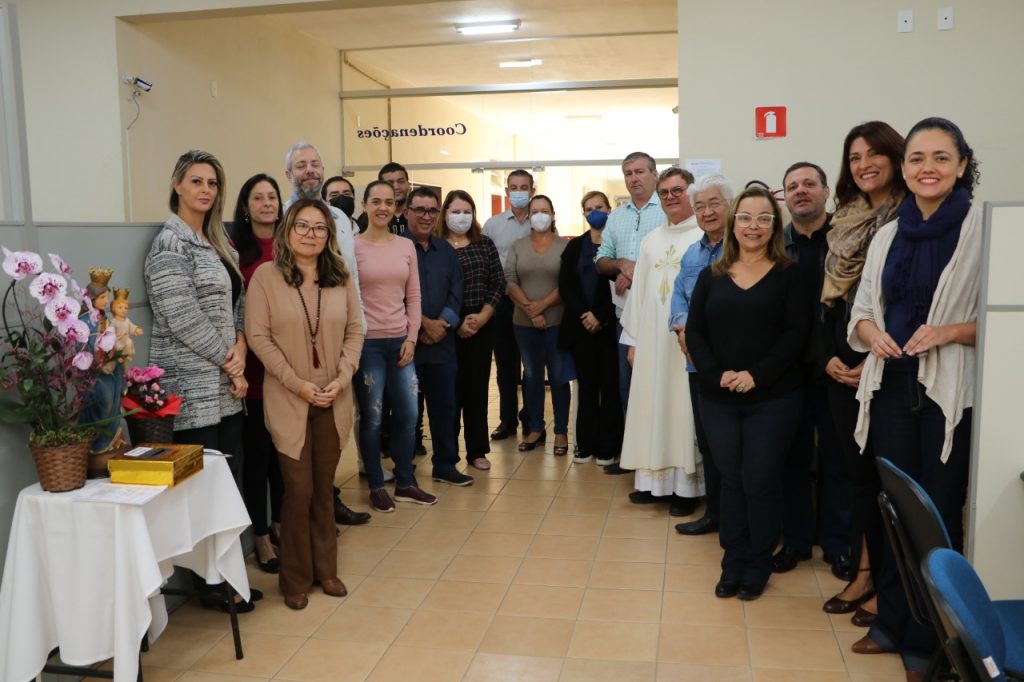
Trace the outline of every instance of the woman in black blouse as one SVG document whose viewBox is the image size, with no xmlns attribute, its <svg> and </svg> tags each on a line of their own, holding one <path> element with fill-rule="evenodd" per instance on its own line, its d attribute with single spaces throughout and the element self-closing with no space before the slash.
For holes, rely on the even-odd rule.
<svg viewBox="0 0 1024 682">
<path fill-rule="evenodd" d="M 802 376 L 799 361 L 809 330 L 810 290 L 784 253 L 781 212 L 769 191 L 751 186 L 738 196 L 729 214 L 721 260 L 702 272 L 693 292 L 685 339 L 698 374 L 701 419 L 721 474 L 720 542 L 724 552 L 721 578 L 715 589 L 716 596 L 754 600 L 761 595 L 771 573 L 770 557 L 778 541 L 782 523 L 782 469 L 801 407 Z"/>
<path fill-rule="evenodd" d="M 456 331 L 456 354 L 458 367 L 455 429 L 457 435 L 460 427 L 459 418 L 461 413 L 465 429 L 466 458 L 473 467 L 483 470 L 491 469 L 486 454 L 490 451 L 487 421 L 487 402 L 493 344 L 493 325 L 488 324 L 505 292 L 505 278 L 496 247 L 488 237 L 484 236 L 475 214 L 475 203 L 469 194 L 461 190 L 451 190 L 443 202 L 437 233 L 455 248 L 463 270 L 464 286 L 463 303 L 460 315 L 462 322 Z"/>
<path fill-rule="evenodd" d="M 565 312 L 560 331 L 559 345 L 573 354 L 579 386 L 576 438 L 578 449 L 574 463 L 587 463 L 596 457 L 599 465 L 611 464 L 618 458 L 622 445 L 624 421 L 618 386 L 618 350 L 614 310 L 608 280 L 597 273 L 595 261 L 606 219 L 611 209 L 607 196 L 601 191 L 590 191 L 584 195 L 580 205 L 590 230 L 570 241 L 562 255 L 559 276 L 559 290 L 565 305 Z"/>
</svg>

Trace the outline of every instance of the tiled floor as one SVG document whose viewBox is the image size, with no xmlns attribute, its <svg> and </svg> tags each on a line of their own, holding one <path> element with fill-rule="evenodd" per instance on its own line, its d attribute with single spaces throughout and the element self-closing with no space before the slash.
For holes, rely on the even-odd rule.
<svg viewBox="0 0 1024 682">
<path fill-rule="evenodd" d="M 665 505 L 637 506 L 627 502 L 632 476 L 606 476 L 595 464 L 573 465 L 570 457 L 517 452 L 513 440 L 495 443 L 490 472 L 470 471 L 477 479 L 472 487 L 458 488 L 431 483 L 429 461 L 419 464 L 420 484 L 441 498 L 434 508 L 400 504 L 394 514 L 376 514 L 367 526 L 344 528 L 339 538 L 339 571 L 351 594 L 339 600 L 314 591 L 305 611 L 286 609 L 272 576 L 260 572 L 250 558 L 250 582 L 267 594 L 254 612 L 240 616 L 246 658 L 235 661 L 226 616 L 187 604 L 172 613 L 168 629 L 143 658 L 146 681 L 217 682 L 260 680 L 328 681 L 531 680 L 573 681 L 684 680 L 781 682 L 904 680 L 897 656 L 856 656 L 848 648 L 864 631 L 849 624 L 849 617 L 830 617 L 819 610 L 823 600 L 843 587 L 819 557 L 773 579 L 761 600 L 749 603 L 713 597 L 720 556 L 716 535 L 689 539 L 675 533 Z M 337 474 L 349 506 L 366 509 L 366 491 L 355 472 L 355 450 L 350 444 Z"/>
</svg>

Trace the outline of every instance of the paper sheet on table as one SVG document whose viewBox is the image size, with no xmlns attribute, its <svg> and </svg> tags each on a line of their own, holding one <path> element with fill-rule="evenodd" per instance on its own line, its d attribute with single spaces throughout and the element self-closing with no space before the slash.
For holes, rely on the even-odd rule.
<svg viewBox="0 0 1024 682">
<path fill-rule="evenodd" d="M 87 487 L 75 494 L 74 501 L 79 502 L 105 502 L 140 506 L 145 504 L 167 489 L 167 486 L 136 485 L 124 484 L 103 483 Z"/>
</svg>

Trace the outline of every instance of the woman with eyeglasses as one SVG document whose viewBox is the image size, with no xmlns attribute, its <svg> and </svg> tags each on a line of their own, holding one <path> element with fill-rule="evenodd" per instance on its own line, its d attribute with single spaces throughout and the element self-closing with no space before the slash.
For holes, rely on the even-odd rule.
<svg viewBox="0 0 1024 682">
<path fill-rule="evenodd" d="M 721 577 L 714 591 L 719 598 L 758 599 L 772 574 L 770 560 L 782 531 L 782 471 L 801 406 L 802 372 L 799 361 L 809 330 L 810 287 L 784 253 L 782 213 L 770 193 L 759 187 L 749 187 L 738 196 L 729 212 L 721 259 L 700 274 L 693 292 L 685 334 L 687 347 L 698 373 L 700 416 L 721 476 L 719 538 L 724 552 Z"/>
<path fill-rule="evenodd" d="M 560 346 L 572 353 L 577 371 L 578 385 L 576 435 L 578 450 L 574 458 L 574 463 L 588 463 L 596 457 L 598 466 L 612 464 L 620 454 L 623 435 L 623 414 L 618 385 L 618 355 L 614 307 L 607 279 L 598 274 L 595 263 L 603 229 L 611 209 L 607 196 L 602 191 L 589 191 L 582 197 L 581 206 L 590 231 L 570 240 L 562 254 L 559 276 L 559 291 L 565 305 L 559 340 Z"/>
<path fill-rule="evenodd" d="M 355 388 L 360 414 L 359 447 L 369 483 L 371 508 L 386 513 L 395 511 L 394 502 L 384 487 L 384 476 L 381 461 L 381 434 L 385 393 L 391 408 L 389 451 L 395 466 L 395 500 L 425 505 L 436 504 L 437 498 L 419 488 L 414 473 L 413 460 L 416 422 L 418 414 L 416 373 L 414 363 L 415 347 L 421 324 L 421 295 L 418 262 L 413 241 L 393 234 L 389 228 L 396 209 L 395 191 L 386 181 L 373 181 L 364 189 L 363 208 L 368 221 L 367 230 L 356 238 L 356 255 L 367 327 Z"/>
<path fill-rule="evenodd" d="M 551 200 L 546 195 L 535 195 L 528 204 L 531 228 L 530 235 L 514 242 L 508 252 L 505 268 L 508 295 L 514 303 L 513 328 L 524 366 L 524 392 L 528 415 L 527 431 L 518 447 L 519 452 L 530 452 L 547 439 L 544 424 L 544 372 L 546 367 L 552 397 L 555 436 L 553 454 L 564 457 L 568 452 L 567 430 L 570 401 L 569 383 L 574 374 L 570 355 L 557 347 L 564 309 L 558 286 L 561 257 L 567 243 L 556 236 L 555 214 Z"/>
</svg>

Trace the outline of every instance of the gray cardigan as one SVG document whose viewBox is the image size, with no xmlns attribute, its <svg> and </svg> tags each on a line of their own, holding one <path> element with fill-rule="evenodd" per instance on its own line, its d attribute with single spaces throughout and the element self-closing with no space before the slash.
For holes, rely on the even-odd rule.
<svg viewBox="0 0 1024 682">
<path fill-rule="evenodd" d="M 220 366 L 224 362 L 228 349 L 236 342 L 236 331 L 244 331 L 244 292 L 233 307 L 230 278 L 216 251 L 176 215 L 171 215 L 154 240 L 144 265 L 144 275 L 153 318 L 149 361 L 166 371 L 162 384 L 167 391 L 183 397 L 181 413 L 175 418 L 175 431 L 216 425 L 222 418 L 242 411 L 242 401 L 229 395 L 230 379 Z"/>
</svg>

